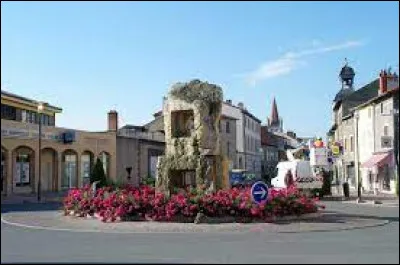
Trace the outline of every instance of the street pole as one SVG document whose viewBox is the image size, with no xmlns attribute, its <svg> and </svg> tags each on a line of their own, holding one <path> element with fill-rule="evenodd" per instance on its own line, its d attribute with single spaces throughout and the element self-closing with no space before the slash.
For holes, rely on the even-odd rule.
<svg viewBox="0 0 400 265">
<path fill-rule="evenodd" d="M 43 103 L 39 103 L 38 107 L 39 121 L 39 136 L 38 140 L 39 146 L 38 162 L 39 162 L 38 168 L 39 173 L 38 178 L 38 185 L 37 189 L 38 189 L 37 195 L 37 199 L 39 203 L 41 200 L 41 172 L 42 174 L 41 165 L 41 150 L 42 142 L 41 144 L 42 138 L 42 119 Z"/>
<path fill-rule="evenodd" d="M 358 123 L 359 119 L 359 115 L 358 111 L 355 111 L 354 115 L 355 129 L 355 141 L 354 145 L 355 149 L 355 173 L 357 177 L 357 202 L 361 203 L 362 201 L 362 191 L 361 189 L 362 185 L 362 181 L 359 170 L 359 131 L 358 133 L 359 129 Z"/>
<path fill-rule="evenodd" d="M 399 131 L 398 126 L 400 125 L 399 116 L 399 110 L 397 109 L 395 109 L 393 114 L 394 114 L 394 138 L 395 138 L 394 141 L 395 146 L 394 147 L 394 151 L 396 167 L 397 175 L 396 173 L 395 185 L 398 187 L 395 187 L 395 191 L 397 194 L 395 195 L 399 196 L 398 192 L 399 190 L 399 177 L 400 173 L 399 162 L 399 149 L 398 151 L 399 145 Z M 397 120 L 397 125 L 396 123 Z"/>
</svg>

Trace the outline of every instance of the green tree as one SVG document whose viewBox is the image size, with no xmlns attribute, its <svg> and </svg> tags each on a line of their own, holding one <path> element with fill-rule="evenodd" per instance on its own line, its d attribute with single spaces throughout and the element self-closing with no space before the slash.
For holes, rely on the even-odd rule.
<svg viewBox="0 0 400 265">
<path fill-rule="evenodd" d="M 96 186 L 99 187 L 103 187 L 107 185 L 107 179 L 104 170 L 102 160 L 101 162 L 100 158 L 97 158 L 96 161 L 95 165 L 91 173 L 90 178 L 90 182 L 91 184 L 96 181 L 99 181 Z"/>
</svg>

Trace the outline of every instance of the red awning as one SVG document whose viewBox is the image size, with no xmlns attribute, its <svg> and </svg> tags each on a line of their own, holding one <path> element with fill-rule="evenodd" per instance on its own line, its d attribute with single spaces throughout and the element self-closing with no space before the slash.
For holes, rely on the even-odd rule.
<svg viewBox="0 0 400 265">
<path fill-rule="evenodd" d="M 375 166 L 380 167 L 386 164 L 391 164 L 391 152 L 386 152 L 388 153 L 382 153 L 371 155 L 373 156 L 361 165 L 362 168 L 371 168 Z"/>
</svg>

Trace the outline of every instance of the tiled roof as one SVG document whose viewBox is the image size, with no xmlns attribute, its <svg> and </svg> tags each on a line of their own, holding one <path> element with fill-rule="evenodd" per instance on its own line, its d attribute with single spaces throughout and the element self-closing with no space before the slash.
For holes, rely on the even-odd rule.
<svg viewBox="0 0 400 265">
<path fill-rule="evenodd" d="M 379 79 L 375 79 L 375 80 L 359 89 L 355 91 L 343 99 L 342 108 L 342 115 L 343 117 L 348 115 L 351 113 L 351 109 L 359 105 L 364 103 L 377 96 L 378 96 L 379 86 Z"/>
<path fill-rule="evenodd" d="M 38 104 L 39 102 L 36 100 L 35 100 L 28 98 L 12 93 L 2 90 L 1 91 L 1 95 L 2 95 L 18 99 L 24 101 L 29 102 L 34 104 Z M 46 106 L 61 112 L 63 110 L 60 108 L 55 106 L 49 105 L 51 104 L 46 104 Z"/>
</svg>

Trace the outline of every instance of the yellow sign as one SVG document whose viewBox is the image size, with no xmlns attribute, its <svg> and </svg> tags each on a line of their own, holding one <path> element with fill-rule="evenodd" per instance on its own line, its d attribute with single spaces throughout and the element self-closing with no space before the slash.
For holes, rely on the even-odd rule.
<svg viewBox="0 0 400 265">
<path fill-rule="evenodd" d="M 333 155 L 339 155 L 340 153 L 340 147 L 337 145 L 332 145 L 331 150 Z"/>
</svg>

